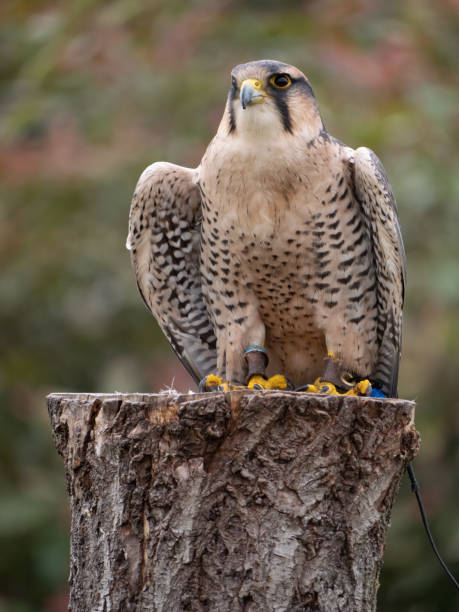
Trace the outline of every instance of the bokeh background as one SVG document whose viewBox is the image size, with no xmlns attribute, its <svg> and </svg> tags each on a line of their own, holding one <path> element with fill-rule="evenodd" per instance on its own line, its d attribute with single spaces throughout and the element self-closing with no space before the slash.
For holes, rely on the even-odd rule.
<svg viewBox="0 0 459 612">
<path fill-rule="evenodd" d="M 384 162 L 397 197 L 408 259 L 408 284 L 400 391 L 403 397 L 418 400 L 417 421 L 423 445 L 415 466 L 438 546 L 458 576 L 459 572 L 459 88 L 459 0 L 238 1 L 120 0 L 109 2 L 97 0 L 9 0 L 0 4 L 0 348 L 0 609 L 9 612 L 59 612 L 66 609 L 69 516 L 63 467 L 54 449 L 44 399 L 50 391 L 156 391 L 172 385 L 183 391 L 193 386 L 138 296 L 125 242 L 130 198 L 141 170 L 155 159 L 196 166 L 219 123 L 233 65 L 254 59 L 273 58 L 296 64 L 311 78 L 328 131 L 351 146 L 370 145 Z M 431 553 L 406 481 L 395 507 L 381 579 L 379 611 L 424 612 L 459 610 L 459 598 Z"/>
</svg>

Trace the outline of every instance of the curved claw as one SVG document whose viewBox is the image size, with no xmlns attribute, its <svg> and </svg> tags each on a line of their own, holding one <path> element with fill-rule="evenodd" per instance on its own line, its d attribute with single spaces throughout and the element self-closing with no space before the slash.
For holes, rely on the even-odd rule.
<svg viewBox="0 0 459 612">
<path fill-rule="evenodd" d="M 223 384 L 218 385 L 217 390 L 220 391 L 224 392 L 228 392 L 230 391 L 232 387 L 228 382 L 225 381 L 221 383 Z"/>
<path fill-rule="evenodd" d="M 316 384 L 308 384 L 301 386 L 294 389 L 296 392 L 299 392 L 318 393 L 318 388 L 314 385 Z"/>
<path fill-rule="evenodd" d="M 305 385 L 296 389 L 296 391 L 302 391 L 311 393 L 315 393 L 331 395 L 356 396 L 371 396 L 373 392 L 371 383 L 368 379 L 362 380 L 354 384 L 354 386 L 347 391 L 343 392 L 339 391 L 334 383 L 318 378 L 311 384 Z"/>
<path fill-rule="evenodd" d="M 333 395 L 338 395 L 340 394 L 336 387 L 333 383 L 329 382 L 321 382 L 318 389 L 318 393 L 322 394 Z"/>
</svg>

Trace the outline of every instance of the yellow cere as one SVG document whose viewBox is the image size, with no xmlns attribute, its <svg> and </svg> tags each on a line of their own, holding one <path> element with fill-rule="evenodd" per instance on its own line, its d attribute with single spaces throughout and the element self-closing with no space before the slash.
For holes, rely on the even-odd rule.
<svg viewBox="0 0 459 612">
<path fill-rule="evenodd" d="M 262 88 L 262 83 L 260 80 L 254 79 L 248 79 L 244 80 L 241 87 L 247 84 L 251 85 L 254 89 L 259 90 L 263 89 Z"/>
</svg>

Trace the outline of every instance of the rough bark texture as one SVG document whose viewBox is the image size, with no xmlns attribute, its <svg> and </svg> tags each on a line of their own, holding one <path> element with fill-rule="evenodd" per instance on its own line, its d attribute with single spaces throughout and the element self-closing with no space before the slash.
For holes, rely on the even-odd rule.
<svg viewBox="0 0 459 612">
<path fill-rule="evenodd" d="M 418 450 L 418 436 L 413 425 L 414 404 L 408 401 L 310 395 L 297 392 L 239 392 L 198 395 L 89 395 L 53 394 L 47 399 L 57 447 L 65 462 L 72 510 L 70 604 L 72 611 L 251 611 L 375 611 L 378 580 L 390 511 L 406 464 Z"/>
</svg>

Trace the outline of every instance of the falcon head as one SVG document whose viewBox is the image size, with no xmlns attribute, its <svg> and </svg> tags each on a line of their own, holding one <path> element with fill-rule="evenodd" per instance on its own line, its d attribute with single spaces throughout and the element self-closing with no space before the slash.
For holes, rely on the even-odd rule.
<svg viewBox="0 0 459 612">
<path fill-rule="evenodd" d="M 317 136 L 324 128 L 312 88 L 304 74 L 293 66 L 280 62 L 269 60 L 262 60 L 239 65 L 234 68 L 231 75 L 232 82 L 228 97 L 223 123 L 229 134 L 248 132 L 266 133 L 273 137 L 280 133 L 295 134 L 301 133 L 309 140 Z"/>
</svg>

